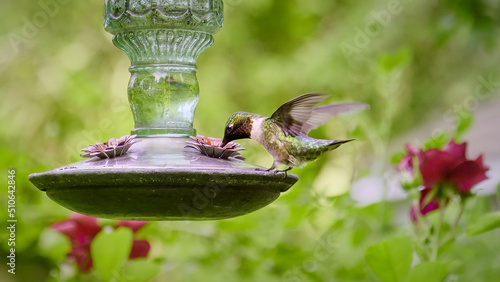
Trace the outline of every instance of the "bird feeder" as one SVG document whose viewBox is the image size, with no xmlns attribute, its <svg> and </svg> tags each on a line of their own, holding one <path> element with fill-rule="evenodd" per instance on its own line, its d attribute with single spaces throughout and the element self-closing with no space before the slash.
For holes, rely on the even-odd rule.
<svg viewBox="0 0 500 282">
<path fill-rule="evenodd" d="M 199 96 L 196 61 L 200 53 L 212 45 L 213 35 L 223 26 L 223 0 L 106 0 L 104 6 L 104 29 L 114 35 L 113 44 L 126 53 L 131 62 L 130 70 L 131 76 L 128 86 L 128 96 L 135 124 L 132 134 L 137 134 L 136 142 L 125 154 L 111 158 L 94 157 L 46 172 L 30 174 L 29 179 L 34 185 L 57 203 L 73 211 L 101 218 L 137 220 L 208 220 L 229 218 L 246 214 L 266 206 L 278 198 L 281 193 L 288 190 L 298 179 L 295 175 L 286 175 L 256 170 L 258 166 L 235 158 L 221 159 L 203 155 L 197 151 L 185 147 L 196 133 L 192 123 Z"/>
</svg>

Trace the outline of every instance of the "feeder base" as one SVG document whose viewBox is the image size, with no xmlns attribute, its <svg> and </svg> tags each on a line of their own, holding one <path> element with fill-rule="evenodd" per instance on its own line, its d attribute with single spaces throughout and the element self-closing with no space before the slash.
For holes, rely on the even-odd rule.
<svg viewBox="0 0 500 282">
<path fill-rule="evenodd" d="M 193 150 L 184 148 L 187 138 L 137 138 L 142 141 L 133 145 L 125 155 L 111 159 L 100 159 L 96 157 L 46 172 L 30 174 L 29 179 L 39 189 L 46 192 L 47 196 L 59 204 L 71 210 L 84 214 L 101 218 L 131 220 L 212 220 L 230 218 L 246 214 L 266 206 L 278 198 L 281 192 L 287 191 L 299 178 L 294 175 L 276 174 L 272 172 L 257 171 L 258 166 L 236 159 L 223 160 L 204 156 Z"/>
</svg>

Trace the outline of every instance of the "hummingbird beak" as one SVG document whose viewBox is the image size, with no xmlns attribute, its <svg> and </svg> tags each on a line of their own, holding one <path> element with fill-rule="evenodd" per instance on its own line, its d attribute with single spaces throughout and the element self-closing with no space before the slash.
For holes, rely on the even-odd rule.
<svg viewBox="0 0 500 282">
<path fill-rule="evenodd" d="M 221 147 L 223 147 L 229 143 L 231 141 L 227 140 L 227 139 L 225 136 L 220 146 Z"/>
</svg>

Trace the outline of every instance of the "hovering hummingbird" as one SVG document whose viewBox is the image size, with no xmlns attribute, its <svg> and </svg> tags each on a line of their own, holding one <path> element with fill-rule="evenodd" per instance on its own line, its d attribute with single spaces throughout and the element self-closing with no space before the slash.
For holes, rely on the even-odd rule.
<svg viewBox="0 0 500 282">
<path fill-rule="evenodd" d="M 326 105 L 316 107 L 327 95 L 315 93 L 308 93 L 295 98 L 279 107 L 270 117 L 244 112 L 236 112 L 227 121 L 222 147 L 233 140 L 249 138 L 258 142 L 274 157 L 273 165 L 266 171 L 286 172 L 295 167 L 301 167 L 317 158 L 325 152 L 338 148 L 340 145 L 355 140 L 329 140 L 315 139 L 307 136 L 311 130 L 325 123 L 339 113 L 368 108 L 368 104 L 358 103 L 345 103 Z M 276 169 L 278 165 L 287 165 L 288 169 L 280 170 Z"/>
</svg>

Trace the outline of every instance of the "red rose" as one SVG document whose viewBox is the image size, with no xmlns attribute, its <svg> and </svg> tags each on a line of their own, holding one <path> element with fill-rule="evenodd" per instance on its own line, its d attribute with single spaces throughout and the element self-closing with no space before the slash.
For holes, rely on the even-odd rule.
<svg viewBox="0 0 500 282">
<path fill-rule="evenodd" d="M 420 151 L 418 155 L 419 161 L 419 167 L 425 188 L 432 188 L 439 183 L 449 183 L 453 184 L 457 191 L 461 194 L 469 193 L 473 186 L 483 180 L 487 179 L 486 172 L 489 169 L 484 166 L 481 155 L 475 161 L 467 160 L 465 154 L 467 143 L 458 144 L 452 139 L 442 150 L 436 149 L 431 149 L 424 151 Z"/>
<path fill-rule="evenodd" d="M 102 229 L 97 223 L 97 218 L 77 213 L 74 213 L 66 220 L 52 225 L 52 228 L 66 235 L 71 240 L 72 249 L 68 255 L 68 259 L 76 261 L 78 267 L 81 272 L 88 272 L 92 267 L 92 260 L 90 250 L 91 242 Z M 150 248 L 149 242 L 145 240 L 134 240 L 132 244 L 132 249 L 129 257 L 131 258 L 146 257 L 149 252 Z M 148 222 L 143 221 L 120 221 L 115 228 L 122 226 L 129 228 L 135 233 Z"/>
</svg>

